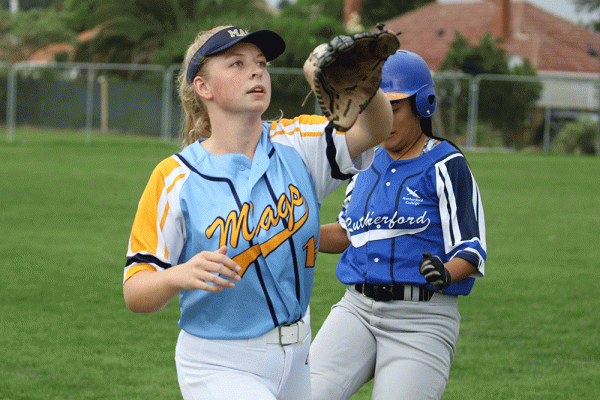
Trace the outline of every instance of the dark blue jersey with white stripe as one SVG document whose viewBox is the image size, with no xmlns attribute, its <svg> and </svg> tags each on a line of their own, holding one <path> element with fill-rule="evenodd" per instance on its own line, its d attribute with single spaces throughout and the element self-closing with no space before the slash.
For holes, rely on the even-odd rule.
<svg viewBox="0 0 600 400">
<path fill-rule="evenodd" d="M 341 255 L 336 272 L 341 282 L 347 284 L 359 283 L 425 285 L 433 289 L 419 272 L 419 263 L 425 250 L 438 257 L 445 263 L 454 257 L 465 259 L 477 266 L 477 272 L 469 278 L 451 285 L 443 293 L 453 295 L 466 295 L 470 293 L 476 277 L 483 277 L 486 254 L 485 225 L 483 209 L 478 186 L 463 155 L 449 143 L 444 141 L 431 150 L 414 159 L 397 161 L 391 158 L 383 148 L 378 148 L 372 167 L 356 175 L 349 183 L 343 208 L 337 221 L 347 230 L 352 245 Z"/>
</svg>

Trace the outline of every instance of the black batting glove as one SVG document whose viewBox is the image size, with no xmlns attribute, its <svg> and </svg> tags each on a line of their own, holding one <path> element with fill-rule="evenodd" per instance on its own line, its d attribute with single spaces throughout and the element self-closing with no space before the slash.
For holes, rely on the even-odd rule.
<svg viewBox="0 0 600 400">
<path fill-rule="evenodd" d="M 436 290 L 440 291 L 447 288 L 451 283 L 451 278 L 450 274 L 438 256 L 432 256 L 430 252 L 424 252 L 423 257 L 420 263 L 419 268 L 420 273 L 424 276 L 428 283 L 430 283 Z"/>
</svg>

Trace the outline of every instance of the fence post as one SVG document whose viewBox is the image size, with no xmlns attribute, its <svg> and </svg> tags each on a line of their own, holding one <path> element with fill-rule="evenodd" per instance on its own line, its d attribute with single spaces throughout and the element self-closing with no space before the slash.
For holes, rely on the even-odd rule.
<svg viewBox="0 0 600 400">
<path fill-rule="evenodd" d="M 172 106 L 173 82 L 173 75 L 174 71 L 181 68 L 181 65 L 170 65 L 163 74 L 162 104 L 162 114 L 161 137 L 164 142 L 167 142 L 171 138 L 170 131 L 171 126 Z"/>
<path fill-rule="evenodd" d="M 93 89 L 94 82 L 94 77 L 95 69 L 89 66 L 87 76 L 86 101 L 86 142 L 91 143 L 92 126 L 93 104 L 94 87 Z"/>
<path fill-rule="evenodd" d="M 169 109 L 168 104 L 168 100 L 171 96 L 170 94 L 171 90 L 170 71 L 170 66 L 163 74 L 162 98 L 161 101 L 162 112 L 161 125 L 161 137 L 163 142 L 167 141 L 169 127 L 170 123 L 170 119 L 168 115 Z"/>
<path fill-rule="evenodd" d="M 100 87 L 100 132 L 106 134 L 108 131 L 108 112 L 109 108 L 108 99 L 108 79 L 103 75 L 99 75 L 98 80 Z"/>
<path fill-rule="evenodd" d="M 597 119 L 598 117 L 597 126 L 597 130 L 596 135 L 597 133 L 596 151 L 596 155 L 600 157 L 600 73 L 597 82 L 597 92 L 598 108 Z"/>
<path fill-rule="evenodd" d="M 450 122 L 450 128 L 449 137 L 453 138 L 456 136 L 457 128 L 457 105 L 455 99 L 460 96 L 461 88 L 460 83 L 457 77 L 452 78 L 452 90 L 451 99 Z"/>
<path fill-rule="evenodd" d="M 14 129 L 15 131 L 16 108 L 16 99 L 17 69 L 17 65 L 9 66 L 7 86 L 7 142 L 11 143 L 15 140 Z"/>
<path fill-rule="evenodd" d="M 470 85 L 469 101 L 468 118 L 468 126 L 469 128 L 467 133 L 466 144 L 467 148 L 475 149 L 476 143 L 476 136 L 478 121 L 478 104 L 480 76 L 476 76 L 475 78 L 471 78 Z"/>
<path fill-rule="evenodd" d="M 549 152 L 551 124 L 551 115 L 552 111 L 550 106 L 546 106 L 545 111 L 544 135 L 543 138 L 543 150 L 544 154 Z"/>
</svg>

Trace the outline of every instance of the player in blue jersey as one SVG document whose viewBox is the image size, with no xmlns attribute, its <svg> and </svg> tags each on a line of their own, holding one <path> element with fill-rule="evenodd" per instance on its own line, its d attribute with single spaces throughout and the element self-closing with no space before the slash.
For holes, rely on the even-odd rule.
<svg viewBox="0 0 600 400">
<path fill-rule="evenodd" d="M 450 142 L 432 135 L 431 117 L 437 107 L 431 74 L 425 61 L 415 53 L 400 50 L 384 63 L 381 87 L 391 101 L 394 117 L 392 132 L 377 151 L 372 167 L 354 176 L 347 186 L 347 196 L 337 222 L 321 226 L 320 251 L 328 253 L 342 253 L 335 273 L 342 283 L 349 285 L 343 298 L 332 309 L 316 336 L 311 348 L 311 375 L 314 400 L 348 399 L 367 382 L 374 378 L 372 398 L 378 400 L 407 399 L 440 399 L 446 386 L 459 332 L 458 295 L 468 296 L 476 278 L 483 276 L 486 253 L 484 214 L 477 184 L 462 153 Z"/>
<path fill-rule="evenodd" d="M 265 123 L 260 118 L 270 104 L 271 83 L 266 63 L 281 55 L 285 48 L 284 40 L 273 31 L 248 32 L 240 27 L 222 26 L 200 34 L 187 50 L 180 79 L 180 95 L 186 115 L 183 150 L 159 163 L 153 172 L 140 200 L 130 236 L 124 278 L 124 296 L 127 306 L 134 312 L 154 312 L 160 310 L 174 298 L 179 297 L 181 330 L 175 352 L 178 380 L 184 399 L 257 400 L 280 399 L 310 399 L 310 376 L 308 357 L 311 335 L 308 309 L 320 226 L 319 208 L 323 198 L 344 182 L 346 174 L 353 174 L 369 166 L 374 156 L 372 148 L 386 137 L 392 125 L 392 110 L 384 94 L 380 89 L 352 127 L 345 133 L 335 131 L 324 116 L 304 116 Z"/>
</svg>

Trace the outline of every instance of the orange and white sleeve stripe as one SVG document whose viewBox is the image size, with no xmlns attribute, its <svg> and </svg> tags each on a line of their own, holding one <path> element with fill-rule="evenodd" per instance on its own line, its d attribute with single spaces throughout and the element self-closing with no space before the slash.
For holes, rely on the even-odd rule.
<svg viewBox="0 0 600 400">
<path fill-rule="evenodd" d="M 180 209 L 179 194 L 182 186 L 191 171 L 174 157 L 170 157 L 159 164 L 153 172 L 139 202 L 128 245 L 127 262 L 124 273 L 124 282 L 136 273 L 143 270 L 160 271 L 168 268 L 175 263 L 179 256 L 185 237 L 184 220 Z"/>
</svg>

